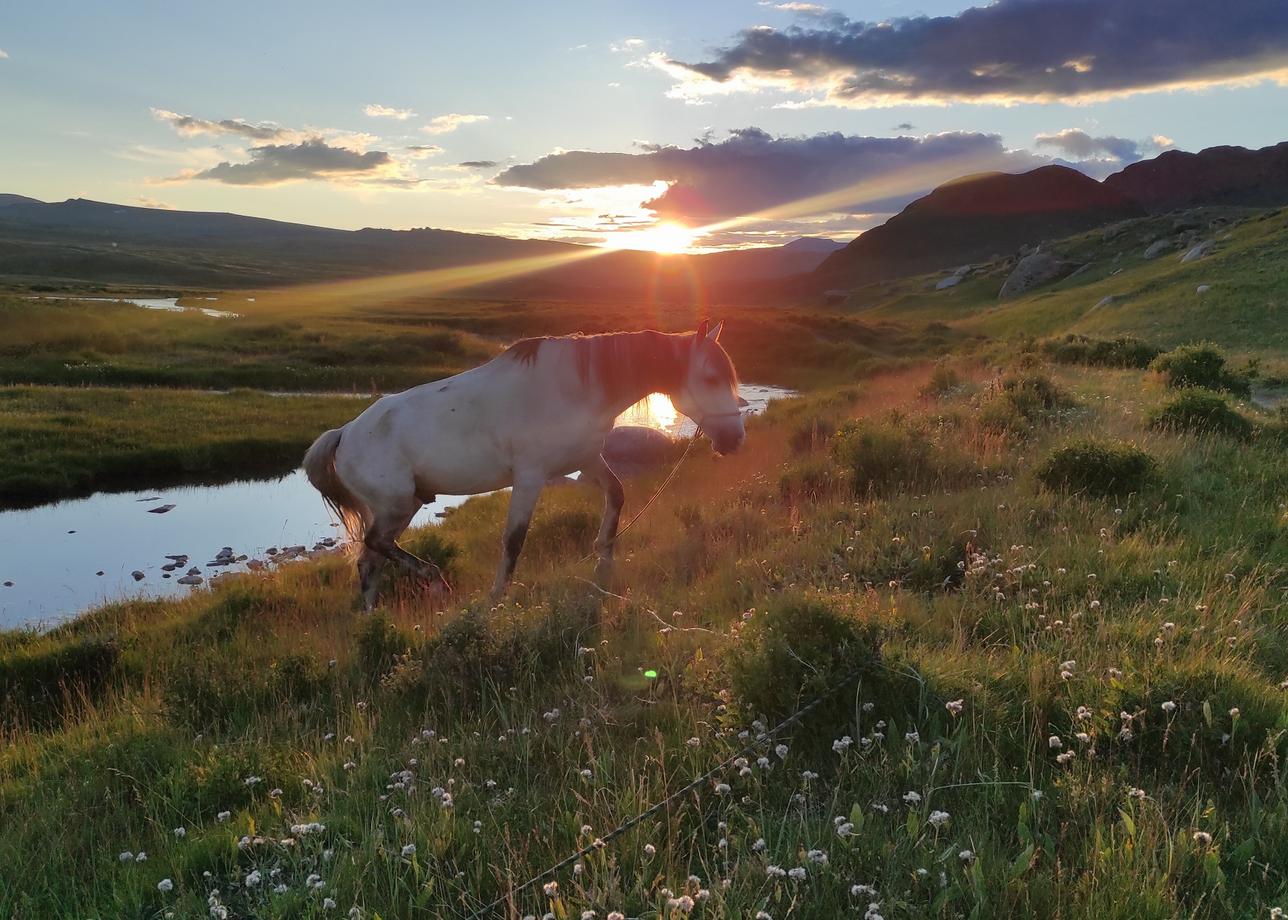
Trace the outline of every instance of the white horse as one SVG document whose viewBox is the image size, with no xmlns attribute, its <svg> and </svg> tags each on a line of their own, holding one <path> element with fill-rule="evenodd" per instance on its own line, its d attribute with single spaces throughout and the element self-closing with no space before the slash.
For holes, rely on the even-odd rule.
<svg viewBox="0 0 1288 920">
<path fill-rule="evenodd" d="M 352 540 L 363 544 L 357 565 L 366 609 L 374 606 L 376 575 L 385 558 L 450 591 L 439 568 L 413 555 L 395 542 L 420 508 L 440 494 L 478 494 L 512 486 L 499 566 L 490 595 L 495 602 L 508 587 L 541 491 L 548 481 L 579 471 L 606 493 L 605 510 L 595 549 L 599 559 L 595 574 L 601 580 L 609 574 L 624 495 L 621 483 L 601 457 L 604 440 L 619 413 L 654 392 L 663 393 L 704 432 L 720 455 L 738 449 L 745 437 L 735 369 L 718 340 L 722 324 L 709 329 L 705 320 L 695 333 L 644 332 L 524 339 L 487 363 L 452 377 L 380 398 L 346 426 L 323 433 L 308 450 L 302 463 L 308 478 L 342 520 Z"/>
</svg>

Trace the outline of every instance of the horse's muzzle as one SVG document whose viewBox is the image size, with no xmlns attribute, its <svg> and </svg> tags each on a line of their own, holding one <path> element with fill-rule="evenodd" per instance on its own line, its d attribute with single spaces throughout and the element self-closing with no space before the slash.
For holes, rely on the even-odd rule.
<svg viewBox="0 0 1288 920">
<path fill-rule="evenodd" d="M 723 456 L 734 452 L 741 446 L 745 439 L 745 433 L 741 430 L 737 431 L 720 432 L 711 434 L 710 439 L 716 453 Z"/>
</svg>

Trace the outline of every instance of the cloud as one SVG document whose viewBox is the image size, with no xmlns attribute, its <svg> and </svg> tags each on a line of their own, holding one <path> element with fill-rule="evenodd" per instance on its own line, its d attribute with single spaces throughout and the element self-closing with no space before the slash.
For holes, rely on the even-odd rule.
<svg viewBox="0 0 1288 920">
<path fill-rule="evenodd" d="M 7 52 L 0 48 L 0 60 L 7 59 L 11 56 Z"/>
<path fill-rule="evenodd" d="M 918 137 L 881 138 L 827 133 L 801 137 L 774 137 L 758 128 L 744 128 L 717 142 L 702 138 L 693 147 L 646 145 L 637 153 L 562 151 L 506 169 L 492 180 L 496 185 L 543 190 L 600 188 L 610 186 L 646 186 L 656 182 L 667 183 L 662 191 L 643 205 L 661 217 L 692 222 L 708 222 L 725 217 L 793 206 L 800 212 L 791 216 L 826 213 L 867 214 L 892 211 L 945 180 L 969 173 L 991 170 L 1020 172 L 1052 161 L 1028 152 L 1006 149 L 997 135 L 958 132 Z"/>
<path fill-rule="evenodd" d="M 249 151 L 250 161 L 239 163 L 224 161 L 206 169 L 179 175 L 176 180 L 209 180 L 237 186 L 271 186 L 295 181 L 316 180 L 351 182 L 365 181 L 373 184 L 413 185 L 417 180 L 400 175 L 398 166 L 389 153 L 382 151 L 361 152 L 343 147 L 331 146 L 319 136 L 294 144 L 275 144 L 252 147 Z"/>
<path fill-rule="evenodd" d="M 442 153 L 444 148 L 437 145 L 413 145 L 405 148 L 413 159 L 420 159 Z"/>
<path fill-rule="evenodd" d="M 158 108 L 152 108 L 151 112 L 157 119 L 167 123 L 181 136 L 188 137 L 202 135 L 236 135 L 255 140 L 270 141 L 282 141 L 297 140 L 300 133 L 282 127 L 273 123 L 254 123 L 239 119 L 228 119 L 213 121 Z"/>
<path fill-rule="evenodd" d="M 708 94 L 776 88 L 815 95 L 802 104 L 865 107 L 902 104 L 995 103 L 1082 101 L 1147 91 L 1252 82 L 1269 78 L 1288 83 L 1288 5 L 1281 0 L 1242 0 L 1227 5 L 1198 0 L 1001 0 L 950 16 L 901 18 L 883 22 L 860 22 L 840 16 L 783 30 L 763 26 L 747 29 L 706 61 L 687 63 L 654 54 L 649 62 L 677 80 L 671 95 L 695 101 Z"/>
<path fill-rule="evenodd" d="M 1117 160 L 1132 161 L 1140 158 L 1140 144 L 1134 140 L 1110 135 L 1095 137 L 1080 129 L 1069 128 L 1053 134 L 1038 134 L 1034 140 L 1038 147 L 1055 148 L 1064 154 L 1080 160 L 1106 157 Z"/>
<path fill-rule="evenodd" d="M 152 209 L 173 210 L 174 206 L 166 202 L 146 196 L 139 196 L 133 199 L 138 206 Z"/>
<path fill-rule="evenodd" d="M 461 167 L 472 169 L 487 169 L 494 168 L 500 165 L 499 161 L 487 160 L 474 160 L 470 161 L 464 161 L 458 164 Z"/>
<path fill-rule="evenodd" d="M 1056 149 L 1062 154 L 1078 161 L 1113 161 L 1120 164 L 1137 161 L 1147 154 L 1174 146 L 1174 141 L 1163 135 L 1155 135 L 1143 142 L 1111 135 L 1093 136 L 1081 129 L 1067 128 L 1052 134 L 1038 134 L 1035 139 L 1036 146 Z"/>
<path fill-rule="evenodd" d="M 369 104 L 364 107 L 364 113 L 371 117 L 385 117 L 403 121 L 407 120 L 415 116 L 415 112 L 409 109 L 399 109 L 379 104 Z"/>
<path fill-rule="evenodd" d="M 449 113 L 432 118 L 428 125 L 421 127 L 423 132 L 431 134 L 442 134 L 455 132 L 460 126 L 486 121 L 490 118 L 486 115 L 474 114 Z"/>
</svg>

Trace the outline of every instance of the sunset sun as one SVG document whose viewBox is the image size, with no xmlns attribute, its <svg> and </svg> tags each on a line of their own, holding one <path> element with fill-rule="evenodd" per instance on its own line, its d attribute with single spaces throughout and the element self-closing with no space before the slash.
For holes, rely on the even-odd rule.
<svg viewBox="0 0 1288 920">
<path fill-rule="evenodd" d="M 611 248 L 630 249 L 654 252 L 660 254 L 679 254 L 689 250 L 698 234 L 692 229 L 674 222 L 663 222 L 644 230 L 623 232 L 609 236 L 604 244 Z"/>
</svg>

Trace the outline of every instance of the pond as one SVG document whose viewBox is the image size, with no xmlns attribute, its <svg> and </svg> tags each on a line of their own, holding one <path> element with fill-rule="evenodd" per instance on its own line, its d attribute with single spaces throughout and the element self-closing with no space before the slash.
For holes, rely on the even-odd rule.
<svg viewBox="0 0 1288 920">
<path fill-rule="evenodd" d="M 130 304 L 146 309 L 170 312 L 198 312 L 214 318 L 238 318 L 240 314 L 233 312 L 204 307 L 180 305 L 178 301 L 183 298 L 105 297 L 82 297 L 66 298 L 86 302 L 102 302 Z M 38 296 L 32 299 L 64 299 Z M 214 296 L 195 299 L 218 300 Z M 245 298 L 249 302 L 254 302 L 253 298 Z"/>
<path fill-rule="evenodd" d="M 26 625 L 48 626 L 95 605 L 126 598 L 177 595 L 191 589 L 178 579 L 198 576 L 202 585 L 221 573 L 265 565 L 330 549 L 326 544 L 338 541 L 343 535 L 301 470 L 280 479 L 236 482 L 214 486 L 189 486 L 154 490 L 107 493 L 20 510 L 0 511 L 0 629 Z M 677 413 L 665 397 L 653 396 L 622 414 L 618 424 L 643 424 L 685 437 L 693 432 L 692 422 Z M 762 411 L 771 399 L 792 395 L 790 390 L 744 383 L 740 389 L 752 414 Z M 433 523 L 439 514 L 466 501 L 466 496 L 443 496 L 420 511 L 413 525 Z M 152 510 L 173 506 L 160 514 Z"/>
</svg>

